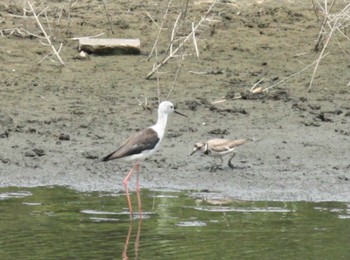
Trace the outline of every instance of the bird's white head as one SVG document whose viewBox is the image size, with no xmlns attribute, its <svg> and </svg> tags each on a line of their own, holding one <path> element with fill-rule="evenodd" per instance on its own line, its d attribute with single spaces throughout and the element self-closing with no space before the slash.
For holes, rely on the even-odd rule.
<svg viewBox="0 0 350 260">
<path fill-rule="evenodd" d="M 174 105 L 170 102 L 168 101 L 165 101 L 161 102 L 158 108 L 158 112 L 164 114 L 170 114 L 175 111 Z"/>
<path fill-rule="evenodd" d="M 162 102 L 161 102 L 158 108 L 158 112 L 161 116 L 163 114 L 168 115 L 174 112 L 175 113 L 186 117 L 188 117 L 184 115 L 175 110 L 174 104 L 169 101 L 164 101 Z"/>
</svg>

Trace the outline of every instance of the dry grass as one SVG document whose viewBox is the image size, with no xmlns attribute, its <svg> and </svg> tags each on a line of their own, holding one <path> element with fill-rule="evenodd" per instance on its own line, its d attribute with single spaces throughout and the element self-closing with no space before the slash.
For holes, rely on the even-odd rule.
<svg viewBox="0 0 350 260">
<path fill-rule="evenodd" d="M 329 45 L 330 41 L 334 38 L 335 34 L 337 34 L 346 39 L 349 44 L 350 42 L 350 38 L 346 34 L 346 30 L 350 25 L 350 3 L 345 4 L 346 1 L 343 2 L 345 5 L 340 11 L 332 12 L 335 4 L 335 0 L 330 3 L 326 0 L 312 0 L 316 16 L 321 24 L 321 28 L 318 37 L 315 47 L 315 51 L 320 51 L 319 58 L 315 61 L 315 65 L 311 79 L 309 84 L 308 91 L 311 91 L 313 84 L 314 79 L 319 65 L 324 56 L 327 55 L 325 52 Z M 338 40 L 339 47 L 344 51 L 345 55 L 349 56 L 349 54 L 341 45 Z"/>
<path fill-rule="evenodd" d="M 179 36 L 183 34 L 184 26 L 189 23 L 186 23 L 187 16 L 188 2 L 187 0 L 181 11 L 177 16 L 171 28 L 172 28 L 166 54 L 159 62 L 158 55 L 153 53 L 158 53 L 157 48 L 163 48 L 159 46 L 159 39 L 163 31 L 164 25 L 167 21 L 166 21 L 168 12 L 172 5 L 172 1 L 169 0 L 161 25 L 156 24 L 159 29 L 157 36 L 150 55 L 149 60 L 152 56 L 155 56 L 156 60 L 151 71 L 147 74 L 146 79 L 150 79 L 153 75 L 159 71 L 159 69 L 172 59 L 175 58 L 184 58 L 184 53 L 180 54 L 180 53 L 188 42 L 192 41 L 193 46 L 196 56 L 199 57 L 199 53 L 196 36 L 196 31 L 208 20 L 208 16 L 216 3 L 216 0 L 212 1 L 207 10 L 200 19 L 197 23 L 191 22 L 189 24 L 191 27 L 191 31 L 184 36 Z M 150 14 L 146 14 L 154 21 Z"/>
</svg>

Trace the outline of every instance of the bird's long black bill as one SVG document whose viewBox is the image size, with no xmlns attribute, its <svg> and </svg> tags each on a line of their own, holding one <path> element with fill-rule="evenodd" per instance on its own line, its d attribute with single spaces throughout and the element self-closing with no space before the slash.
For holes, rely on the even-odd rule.
<svg viewBox="0 0 350 260">
<path fill-rule="evenodd" d="M 175 110 L 174 113 L 175 113 L 182 116 L 187 117 L 189 117 Z"/>
</svg>

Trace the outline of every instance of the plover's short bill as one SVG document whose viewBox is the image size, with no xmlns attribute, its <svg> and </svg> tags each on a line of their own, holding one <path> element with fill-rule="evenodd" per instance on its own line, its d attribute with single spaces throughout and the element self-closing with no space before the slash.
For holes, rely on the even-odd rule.
<svg viewBox="0 0 350 260">
<path fill-rule="evenodd" d="M 145 129 L 141 130 L 129 138 L 114 151 L 100 160 L 104 162 L 115 159 L 122 159 L 126 161 L 136 161 L 135 165 L 130 171 L 127 175 L 123 182 L 124 187 L 126 191 L 127 199 L 131 217 L 133 213 L 132 208 L 130 197 L 128 189 L 128 182 L 132 175 L 135 169 L 137 173 L 136 190 L 138 202 L 140 217 L 141 217 L 142 212 L 140 195 L 139 176 L 139 160 L 145 159 L 153 154 L 159 147 L 164 135 L 167 123 L 168 115 L 173 112 L 186 117 L 186 116 L 176 111 L 174 105 L 168 101 L 164 101 L 159 104 L 158 110 L 158 119 L 156 124 Z"/>
<path fill-rule="evenodd" d="M 190 155 L 194 154 L 195 152 L 200 151 L 204 154 L 213 157 L 219 157 L 221 161 L 221 165 L 223 162 L 222 156 L 229 154 L 232 154 L 228 162 L 228 166 L 233 169 L 234 167 L 231 162 L 231 161 L 235 154 L 234 151 L 236 147 L 241 145 L 252 139 L 241 139 L 237 140 L 223 139 L 213 139 L 203 142 L 199 142 L 194 145 L 194 149 L 192 153 Z M 211 171 L 217 169 L 220 165 L 215 165 L 217 166 L 211 167 Z"/>
</svg>

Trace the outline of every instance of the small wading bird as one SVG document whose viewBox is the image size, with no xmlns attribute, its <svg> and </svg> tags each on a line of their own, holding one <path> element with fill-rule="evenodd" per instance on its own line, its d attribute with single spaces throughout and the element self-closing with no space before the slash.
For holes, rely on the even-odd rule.
<svg viewBox="0 0 350 260">
<path fill-rule="evenodd" d="M 159 104 L 158 111 L 158 119 L 156 124 L 145 129 L 141 130 L 134 135 L 129 138 L 122 144 L 115 151 L 104 157 L 100 161 L 104 162 L 116 159 L 122 159 L 126 161 L 136 161 L 135 165 L 129 172 L 123 181 L 123 185 L 125 189 L 131 218 L 132 218 L 133 214 L 131 202 L 128 187 L 128 182 L 136 169 L 137 176 L 136 185 L 136 190 L 139 210 L 140 218 L 142 215 L 141 200 L 140 196 L 139 173 L 139 160 L 145 159 L 153 154 L 159 147 L 164 135 L 167 123 L 168 115 L 173 112 L 186 117 L 188 117 L 176 111 L 173 104 L 168 101 L 164 101 Z"/>
<path fill-rule="evenodd" d="M 189 155 L 193 155 L 196 151 L 200 150 L 203 154 L 214 157 L 219 157 L 221 161 L 221 165 L 223 162 L 222 156 L 229 154 L 233 154 L 232 155 L 228 162 L 228 166 L 233 169 L 234 167 L 231 162 L 232 159 L 235 155 L 234 151 L 236 147 L 241 145 L 252 139 L 241 139 L 237 140 L 221 139 L 212 139 L 205 142 L 199 142 L 195 144 L 194 145 L 194 151 Z M 212 171 L 218 169 L 220 165 L 216 165 L 212 167 L 211 167 L 210 171 Z"/>
</svg>

